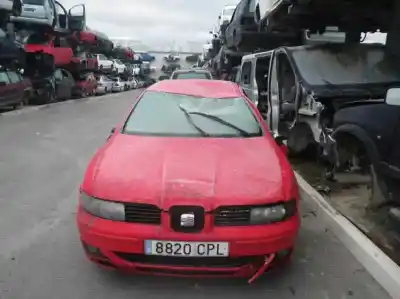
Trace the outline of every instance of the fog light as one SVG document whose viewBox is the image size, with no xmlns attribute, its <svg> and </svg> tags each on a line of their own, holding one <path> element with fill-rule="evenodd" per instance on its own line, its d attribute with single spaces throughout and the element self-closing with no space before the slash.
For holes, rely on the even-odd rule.
<svg viewBox="0 0 400 299">
<path fill-rule="evenodd" d="M 90 255 L 99 257 L 103 257 L 103 255 L 100 250 L 99 248 L 89 245 L 83 242 L 82 243 L 82 244 L 87 253 Z"/>
</svg>

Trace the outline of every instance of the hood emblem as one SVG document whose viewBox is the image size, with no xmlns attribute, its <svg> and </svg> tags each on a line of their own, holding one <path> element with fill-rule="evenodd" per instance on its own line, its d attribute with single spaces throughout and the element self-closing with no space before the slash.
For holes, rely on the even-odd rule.
<svg viewBox="0 0 400 299">
<path fill-rule="evenodd" d="M 181 228 L 182 227 L 194 227 L 195 225 L 195 217 L 194 213 L 184 213 L 186 214 L 181 214 L 180 221 Z"/>
</svg>

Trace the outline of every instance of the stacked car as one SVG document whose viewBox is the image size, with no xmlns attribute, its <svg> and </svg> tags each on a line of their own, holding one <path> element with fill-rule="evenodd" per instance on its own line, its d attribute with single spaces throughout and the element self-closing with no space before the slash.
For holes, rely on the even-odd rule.
<svg viewBox="0 0 400 299">
<path fill-rule="evenodd" d="M 104 34 L 88 27 L 86 23 L 86 8 L 84 4 L 75 5 L 68 10 L 59 2 L 54 0 L 45 1 L 29 0 L 0 0 L 0 65 L 2 72 L 0 83 L 0 105 L 13 106 L 18 107 L 20 103 L 29 104 L 43 104 L 75 97 L 85 97 L 119 90 L 115 85 L 122 81 L 123 90 L 127 90 L 135 86 L 140 86 L 131 83 L 139 73 L 128 71 L 129 65 L 133 63 L 135 53 L 129 48 L 114 47 L 112 41 Z M 18 94 L 23 93 L 23 97 L 17 96 L 10 96 L 8 90 L 18 88 Z M 29 82 L 29 94 L 24 82 Z"/>
<path fill-rule="evenodd" d="M 236 7 L 226 6 L 218 18 L 217 30 L 212 31 L 213 40 L 205 46 L 200 61 L 196 66 L 202 66 L 220 78 L 236 82 L 259 109 L 275 138 L 288 146 L 290 155 L 299 157 L 311 149 L 316 149 L 319 162 L 324 170 L 323 181 L 326 187 L 339 183 L 347 187 L 350 181 L 365 181 L 367 199 L 366 210 L 388 215 L 400 223 L 400 184 L 400 160 L 397 134 L 400 129 L 399 90 L 400 84 L 399 43 L 393 39 L 396 24 L 394 19 L 396 7 L 391 0 L 377 2 L 301 0 L 297 1 L 241 0 Z M 387 44 L 364 42 L 367 34 L 378 30 L 383 33 L 388 32 Z M 329 189 L 321 187 L 324 193 Z"/>
</svg>

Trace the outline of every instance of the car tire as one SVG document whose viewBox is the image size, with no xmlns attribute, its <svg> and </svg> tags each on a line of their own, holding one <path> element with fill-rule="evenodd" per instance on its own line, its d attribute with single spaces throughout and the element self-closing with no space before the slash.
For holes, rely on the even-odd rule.
<svg viewBox="0 0 400 299">
<path fill-rule="evenodd" d="M 89 95 L 88 94 L 84 88 L 81 92 L 80 97 L 81 98 L 85 98 Z"/>
</svg>

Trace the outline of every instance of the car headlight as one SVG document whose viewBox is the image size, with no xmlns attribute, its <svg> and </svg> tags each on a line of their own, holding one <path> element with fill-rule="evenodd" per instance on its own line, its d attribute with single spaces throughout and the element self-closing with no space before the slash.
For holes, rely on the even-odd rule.
<svg viewBox="0 0 400 299">
<path fill-rule="evenodd" d="M 250 224 L 265 224 L 279 222 L 287 219 L 292 216 L 296 213 L 296 200 L 291 200 L 284 203 L 273 205 L 252 208 L 250 212 Z"/>
<path fill-rule="evenodd" d="M 94 216 L 110 220 L 119 221 L 125 221 L 125 211 L 124 204 L 110 201 L 102 200 L 89 196 L 82 191 L 80 194 L 80 201 L 83 209 L 88 213 Z"/>
</svg>

